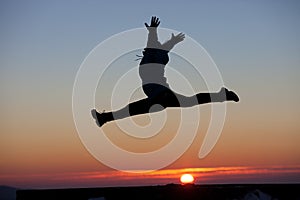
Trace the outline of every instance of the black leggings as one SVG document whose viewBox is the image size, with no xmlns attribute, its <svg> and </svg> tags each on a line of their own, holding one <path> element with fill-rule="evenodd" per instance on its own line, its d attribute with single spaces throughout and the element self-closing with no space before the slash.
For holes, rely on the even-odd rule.
<svg viewBox="0 0 300 200">
<path fill-rule="evenodd" d="M 156 112 L 161 111 L 169 107 L 191 107 L 196 105 L 208 103 L 213 102 L 219 102 L 224 101 L 224 97 L 218 93 L 199 93 L 195 95 L 191 96 L 186 96 L 173 92 L 170 88 L 157 84 L 148 84 L 143 86 L 144 93 L 147 95 L 147 98 L 136 101 L 129 104 L 123 108 L 117 111 L 111 113 L 114 119 L 120 119 L 125 118 L 131 116 L 143 114 L 151 112 Z M 159 106 L 153 106 L 155 105 L 161 105 Z"/>
</svg>

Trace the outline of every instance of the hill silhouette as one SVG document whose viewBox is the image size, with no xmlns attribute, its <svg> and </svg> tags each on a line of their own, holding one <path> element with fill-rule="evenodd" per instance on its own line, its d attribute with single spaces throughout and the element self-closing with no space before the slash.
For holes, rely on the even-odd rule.
<svg viewBox="0 0 300 200">
<path fill-rule="evenodd" d="M 33 190 L 21 190 L 17 191 L 17 200 L 36 200 L 41 199 L 45 200 L 60 199 L 67 199 L 90 200 L 94 199 L 117 200 L 121 199 L 140 200 L 140 199 L 147 200 L 164 200 L 173 199 L 200 200 L 198 199 L 216 200 L 231 199 L 240 200 L 261 199 L 259 200 L 278 199 L 300 200 L 300 184 L 255 184 L 233 185 L 184 185 L 170 184 L 162 186 L 149 186 L 127 187 L 117 187 L 95 188 L 64 189 Z"/>
<path fill-rule="evenodd" d="M 16 193 L 17 189 L 13 187 L 5 186 L 0 186 L 0 200 L 15 200 L 16 198 Z"/>
</svg>

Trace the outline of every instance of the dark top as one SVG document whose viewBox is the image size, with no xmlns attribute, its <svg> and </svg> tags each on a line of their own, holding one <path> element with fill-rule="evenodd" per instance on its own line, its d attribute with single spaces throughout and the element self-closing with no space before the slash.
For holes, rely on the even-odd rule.
<svg viewBox="0 0 300 200">
<path fill-rule="evenodd" d="M 147 46 L 144 50 L 143 53 L 143 57 L 140 63 L 139 72 L 140 77 L 142 80 L 143 85 L 150 84 L 158 84 L 166 87 L 169 88 L 166 77 L 165 76 L 165 69 L 166 65 L 169 61 L 169 59 L 168 52 L 173 48 L 176 43 L 174 41 L 170 40 L 166 41 L 163 45 L 158 40 L 157 32 L 157 28 L 151 28 L 147 30 L 149 31 L 148 36 Z"/>
</svg>

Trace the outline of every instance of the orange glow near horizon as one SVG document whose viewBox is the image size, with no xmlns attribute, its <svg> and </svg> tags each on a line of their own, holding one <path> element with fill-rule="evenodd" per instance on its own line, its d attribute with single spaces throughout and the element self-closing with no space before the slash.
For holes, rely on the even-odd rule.
<svg viewBox="0 0 300 200">
<path fill-rule="evenodd" d="M 205 168 L 166 169 L 145 173 L 132 173 L 117 171 L 110 171 L 72 172 L 63 173 L 41 174 L 11 175 L 4 175 L 0 176 L 0 185 L 4 183 L 15 187 L 24 188 L 57 188 L 80 187 L 97 187 L 120 186 L 130 186 L 153 185 L 163 185 L 173 183 L 180 184 L 178 177 L 179 177 L 183 174 L 193 174 L 195 184 L 213 184 L 236 183 L 266 183 L 270 181 L 274 181 L 278 183 L 284 182 L 288 179 L 297 181 L 297 177 L 299 177 L 300 171 L 300 166 L 291 166 L 287 168 L 279 166 L 275 166 L 271 167 L 227 167 Z"/>
</svg>

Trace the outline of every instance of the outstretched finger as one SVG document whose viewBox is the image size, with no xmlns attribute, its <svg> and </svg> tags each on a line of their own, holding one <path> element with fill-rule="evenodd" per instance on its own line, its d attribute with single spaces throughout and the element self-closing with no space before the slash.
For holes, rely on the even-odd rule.
<svg viewBox="0 0 300 200">
<path fill-rule="evenodd" d="M 151 21 L 151 23 L 155 23 L 156 19 L 156 17 L 154 16 L 152 16 Z"/>
</svg>

